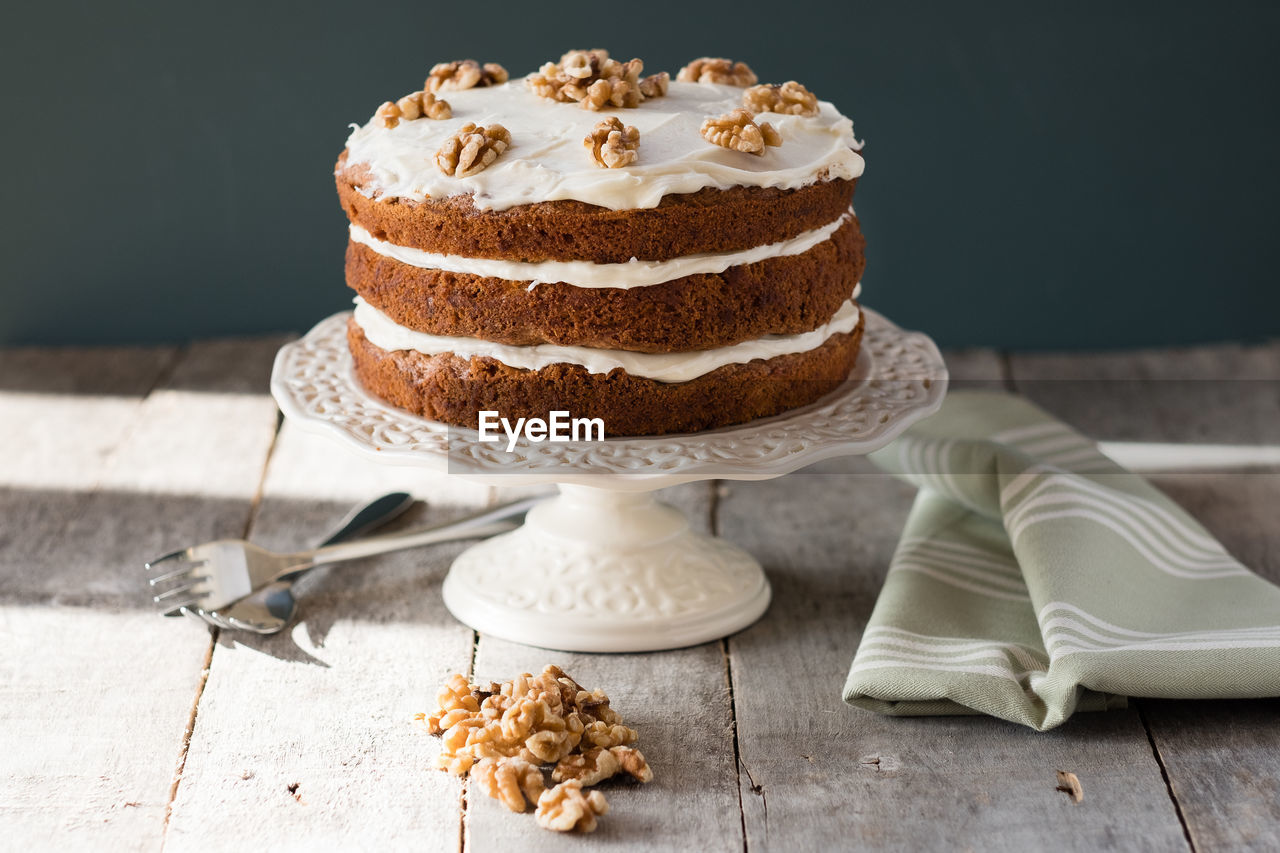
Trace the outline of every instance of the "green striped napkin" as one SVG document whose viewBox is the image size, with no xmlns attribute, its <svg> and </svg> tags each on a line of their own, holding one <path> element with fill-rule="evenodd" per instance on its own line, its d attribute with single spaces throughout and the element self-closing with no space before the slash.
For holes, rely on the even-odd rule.
<svg viewBox="0 0 1280 853">
<path fill-rule="evenodd" d="M 870 457 L 881 467 L 920 488 L 844 688 L 845 700 L 855 705 L 896 716 L 982 712 L 1046 731 L 1076 712 L 1124 705 L 1124 696 L 1186 698 L 1280 696 L 1280 589 L 1248 571 L 1196 522 L 1161 492 L 1101 454 L 1092 442 L 1020 397 L 1000 393 L 952 392 L 938 413 Z"/>
</svg>

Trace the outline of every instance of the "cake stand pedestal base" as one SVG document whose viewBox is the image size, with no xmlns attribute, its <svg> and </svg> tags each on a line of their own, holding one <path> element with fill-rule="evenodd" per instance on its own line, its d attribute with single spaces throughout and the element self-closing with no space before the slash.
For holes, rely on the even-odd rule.
<svg viewBox="0 0 1280 853">
<path fill-rule="evenodd" d="M 693 531 L 683 513 L 654 499 L 654 492 L 625 492 L 580 485 L 560 485 L 560 494 L 531 510 L 523 527 L 472 546 L 456 559 L 443 585 L 444 602 L 457 619 L 481 632 L 525 644 L 570 651 L 603 652 L 660 650 L 693 645 L 732 634 L 756 621 L 768 606 L 771 592 L 759 563 L 742 550 L 720 539 Z"/>
</svg>

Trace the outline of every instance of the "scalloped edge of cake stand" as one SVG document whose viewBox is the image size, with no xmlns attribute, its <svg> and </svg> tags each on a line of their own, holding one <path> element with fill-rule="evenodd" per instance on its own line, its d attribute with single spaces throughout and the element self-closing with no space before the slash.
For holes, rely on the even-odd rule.
<svg viewBox="0 0 1280 853">
<path fill-rule="evenodd" d="M 425 466 L 492 485 L 566 483 L 621 490 L 645 491 L 706 479 L 768 479 L 825 459 L 847 455 L 864 455 L 882 447 L 915 422 L 937 410 L 946 391 L 947 371 L 939 350 L 925 334 L 903 331 L 877 312 L 864 308 L 867 318 L 862 349 L 850 380 L 815 403 L 771 417 L 704 432 L 648 437 L 616 437 L 593 443 L 532 443 L 522 438 L 513 452 L 506 452 L 503 443 L 481 443 L 476 431 L 432 421 L 398 409 L 366 392 L 356 379 L 345 337 L 347 311 L 323 320 L 302 338 L 281 347 L 274 365 L 270 389 L 285 415 L 303 429 L 325 433 L 381 464 Z"/>
</svg>

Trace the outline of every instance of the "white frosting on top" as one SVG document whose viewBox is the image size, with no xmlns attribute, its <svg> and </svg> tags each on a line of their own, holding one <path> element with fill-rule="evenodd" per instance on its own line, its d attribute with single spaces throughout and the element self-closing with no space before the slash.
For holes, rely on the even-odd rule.
<svg viewBox="0 0 1280 853">
<path fill-rule="evenodd" d="M 768 147 L 762 155 L 734 151 L 707 142 L 699 133 L 703 120 L 742 107 L 742 87 L 672 81 L 667 96 L 646 101 L 637 108 L 597 112 L 539 97 L 520 78 L 503 85 L 442 93 L 452 108 L 452 119 L 402 121 L 391 129 L 374 119 L 354 129 L 347 142 L 349 166 L 367 165 L 371 175 L 365 194 L 415 200 L 471 194 L 478 209 L 501 209 L 533 202 L 573 199 L 616 210 L 655 207 L 666 194 L 691 193 L 706 187 L 725 189 L 740 185 L 794 189 L 825 179 L 851 179 L 860 176 L 864 166 L 851 121 L 826 102 L 820 102 L 820 114 L 812 117 L 763 113 L 756 120 L 770 122 L 783 138 L 781 147 Z M 501 123 L 511 134 L 511 146 L 483 171 L 466 179 L 445 175 L 434 164 L 435 151 L 467 121 L 484 126 Z M 582 142 L 596 124 L 612 114 L 640 132 L 639 161 L 625 168 L 608 169 L 597 166 Z"/>
<path fill-rule="evenodd" d="M 514 368 L 537 370 L 559 362 L 584 366 L 591 374 L 605 374 L 620 367 L 629 374 L 668 383 L 689 381 L 723 366 L 814 350 L 835 334 L 849 333 L 857 326 L 860 312 L 854 301 L 860 293 L 860 284 L 850 297 L 825 324 L 810 332 L 788 335 L 771 335 L 721 348 L 673 353 L 641 353 L 619 350 L 545 344 L 522 346 L 508 345 L 467 337 L 437 336 L 409 329 L 399 325 L 359 297 L 355 299 L 354 317 L 370 342 L 384 350 L 415 350 L 427 355 L 450 353 L 464 359 L 478 356 L 492 358 Z"/>
<path fill-rule="evenodd" d="M 529 281 L 533 285 L 544 283 L 563 283 L 586 288 L 611 288 L 626 289 L 653 285 L 694 274 L 718 274 L 734 266 L 753 263 L 771 258 L 801 254 L 826 241 L 853 216 L 849 213 L 823 227 L 805 232 L 791 239 L 735 252 L 696 254 L 660 261 L 631 260 L 625 263 L 596 263 L 588 261 L 557 261 L 523 262 L 431 253 L 417 248 L 398 246 L 375 238 L 364 228 L 354 223 L 350 225 L 350 238 L 381 255 L 414 267 L 519 281 Z"/>
</svg>

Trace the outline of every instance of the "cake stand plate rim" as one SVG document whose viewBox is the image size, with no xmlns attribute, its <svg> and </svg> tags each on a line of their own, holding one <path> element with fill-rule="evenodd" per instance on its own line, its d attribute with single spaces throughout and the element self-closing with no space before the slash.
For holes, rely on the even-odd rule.
<svg viewBox="0 0 1280 853">
<path fill-rule="evenodd" d="M 940 407 L 949 382 L 945 362 L 933 341 L 924 333 L 904 331 L 876 311 L 863 307 L 867 320 L 862 351 L 852 380 L 814 403 L 773 417 L 710 431 L 675 435 L 609 439 L 593 445 L 523 445 L 511 456 L 494 447 L 494 455 L 475 457 L 480 442 L 459 440 L 455 434 L 475 433 L 429 420 L 395 408 L 365 391 L 356 378 L 344 337 L 348 310 L 325 318 L 302 337 L 283 346 L 275 356 L 270 391 L 286 417 L 308 431 L 323 434 L 380 463 L 426 467 L 494 485 L 531 485 L 541 483 L 572 483 L 614 490 L 644 491 L 705 479 L 759 480 L 777 477 L 829 458 L 873 452 Z M 885 354 L 911 358 L 910 365 L 894 364 Z"/>
</svg>

